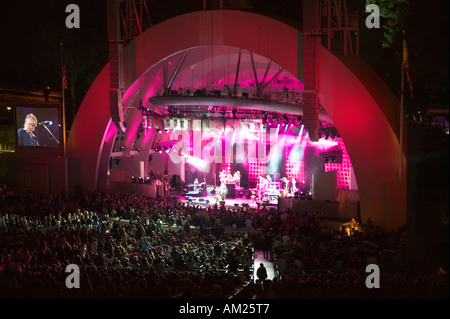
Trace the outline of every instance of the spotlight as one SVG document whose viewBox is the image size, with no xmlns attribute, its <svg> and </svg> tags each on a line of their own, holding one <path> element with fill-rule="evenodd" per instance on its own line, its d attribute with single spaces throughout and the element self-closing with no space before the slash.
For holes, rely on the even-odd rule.
<svg viewBox="0 0 450 319">
<path fill-rule="evenodd" d="M 136 177 L 134 176 L 130 177 L 132 178 L 132 182 L 135 183 L 136 183 Z"/>
<path fill-rule="evenodd" d="M 150 178 L 148 175 L 146 178 L 145 184 L 150 184 Z"/>
<path fill-rule="evenodd" d="M 144 182 L 142 177 L 139 177 L 139 183 L 142 184 L 144 183 L 142 182 Z"/>
</svg>

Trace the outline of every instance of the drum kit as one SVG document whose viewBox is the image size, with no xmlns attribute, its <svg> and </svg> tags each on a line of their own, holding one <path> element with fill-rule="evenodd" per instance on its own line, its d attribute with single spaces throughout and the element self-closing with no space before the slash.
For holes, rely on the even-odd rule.
<svg viewBox="0 0 450 319">
<path fill-rule="evenodd" d="M 258 196 L 263 202 L 265 201 L 272 202 L 276 202 L 279 196 L 280 198 L 281 194 L 281 183 L 272 181 L 269 175 L 268 174 L 266 178 L 259 176 L 258 192 Z"/>
<path fill-rule="evenodd" d="M 297 190 L 295 178 L 289 179 L 287 177 L 283 177 L 279 182 L 273 182 L 269 174 L 265 177 L 261 176 L 258 177 L 258 184 L 256 189 L 254 189 L 254 195 L 262 202 L 276 203 L 279 197 L 294 197 Z M 227 184 L 235 184 L 235 190 L 240 190 L 240 172 L 236 171 L 233 175 L 223 170 L 219 174 L 220 186 L 215 189 L 215 194 L 217 197 L 217 201 L 224 200 L 228 191 Z M 200 184 L 197 179 L 193 183 L 187 185 L 187 196 L 203 196 L 205 192 L 205 182 L 201 183 Z"/>
<path fill-rule="evenodd" d="M 229 194 L 228 195 L 228 190 L 227 185 L 230 184 L 234 184 L 234 190 L 237 191 L 243 190 L 240 186 L 240 182 L 241 176 L 240 171 L 236 171 L 233 175 L 230 173 L 227 174 L 226 170 L 223 170 L 219 172 L 219 174 L 220 186 L 215 189 L 215 192 L 217 197 L 217 201 L 221 200 L 220 199 L 224 200 L 227 195 L 232 196 L 233 199 L 235 195 Z"/>
<path fill-rule="evenodd" d="M 224 170 L 219 173 L 219 178 L 221 185 L 224 184 L 231 184 L 240 185 L 240 182 L 241 176 L 239 171 L 237 171 L 232 175 L 231 173 L 227 174 L 225 170 Z"/>
<path fill-rule="evenodd" d="M 287 177 L 283 177 L 280 182 L 272 182 L 269 175 L 267 175 L 267 178 L 259 176 L 259 181 L 257 191 L 258 189 L 258 196 L 261 200 L 265 200 L 270 202 L 274 202 L 280 197 L 294 197 L 298 189 L 296 186 L 296 181 L 293 177 L 290 181 Z"/>
</svg>

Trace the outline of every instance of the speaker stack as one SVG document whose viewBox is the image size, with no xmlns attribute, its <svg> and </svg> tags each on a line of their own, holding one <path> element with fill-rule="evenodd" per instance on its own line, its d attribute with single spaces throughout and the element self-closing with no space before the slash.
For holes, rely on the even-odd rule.
<svg viewBox="0 0 450 319">
<path fill-rule="evenodd" d="M 235 184 L 226 184 L 227 189 L 227 193 L 226 197 L 229 198 L 233 198 L 233 200 L 236 196 Z"/>
</svg>

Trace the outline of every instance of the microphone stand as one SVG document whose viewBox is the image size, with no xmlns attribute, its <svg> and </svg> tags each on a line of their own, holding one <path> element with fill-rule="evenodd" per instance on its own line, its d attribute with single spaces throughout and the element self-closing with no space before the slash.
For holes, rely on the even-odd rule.
<svg viewBox="0 0 450 319">
<path fill-rule="evenodd" d="M 59 141 L 52 133 L 45 124 L 42 124 L 45 128 L 50 134 L 55 141 L 59 144 L 60 143 Z"/>
<path fill-rule="evenodd" d="M 39 146 L 39 142 L 37 140 L 36 136 L 31 132 L 32 139 L 33 139 L 36 144 L 36 146 Z"/>
</svg>

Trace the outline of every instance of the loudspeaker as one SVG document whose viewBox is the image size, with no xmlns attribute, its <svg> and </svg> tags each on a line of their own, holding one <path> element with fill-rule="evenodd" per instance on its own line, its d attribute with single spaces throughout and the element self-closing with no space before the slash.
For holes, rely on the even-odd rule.
<svg viewBox="0 0 450 319">
<path fill-rule="evenodd" d="M 235 188 L 235 184 L 226 184 L 227 189 L 227 193 L 226 197 L 229 198 L 235 198 L 236 194 Z"/>
</svg>

